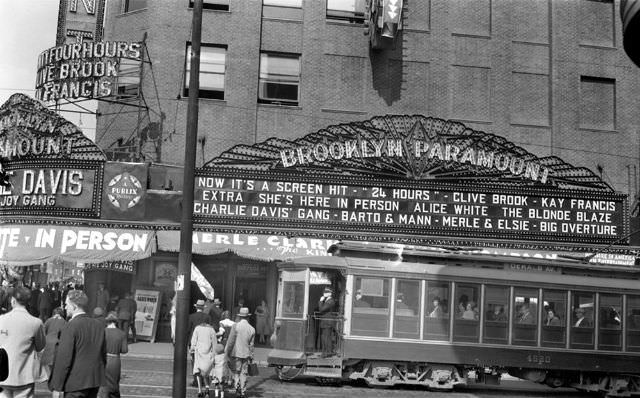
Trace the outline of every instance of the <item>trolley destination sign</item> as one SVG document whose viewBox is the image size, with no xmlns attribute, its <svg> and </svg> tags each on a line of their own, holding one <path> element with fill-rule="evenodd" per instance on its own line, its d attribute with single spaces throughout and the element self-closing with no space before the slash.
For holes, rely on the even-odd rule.
<svg viewBox="0 0 640 398">
<path fill-rule="evenodd" d="M 370 184 L 354 181 L 328 183 L 324 182 L 305 182 L 299 179 L 262 177 L 256 179 L 220 177 L 204 173 L 196 177 L 195 188 L 194 214 L 196 222 L 242 225 L 254 225 L 306 229 L 320 229 L 347 232 L 379 232 L 417 235 L 470 236 L 489 238 L 532 239 L 544 241 L 585 242 L 600 243 L 617 241 L 627 234 L 627 226 L 624 216 L 627 204 L 625 196 L 616 194 L 596 195 L 573 191 L 559 194 L 545 190 L 530 190 L 518 192 L 488 187 L 474 187 L 425 183 L 400 186 L 392 181 L 377 181 Z"/>
</svg>

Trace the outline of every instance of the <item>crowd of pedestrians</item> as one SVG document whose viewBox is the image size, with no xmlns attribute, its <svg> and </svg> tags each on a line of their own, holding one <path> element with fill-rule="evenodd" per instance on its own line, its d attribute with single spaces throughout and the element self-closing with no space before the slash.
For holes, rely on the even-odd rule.
<svg viewBox="0 0 640 398">
<path fill-rule="evenodd" d="M 4 349 L 9 360 L 8 369 L 0 369 L 0 377 L 6 372 L 6 379 L 0 382 L 0 398 L 33 398 L 36 383 L 47 381 L 53 397 L 73 398 L 78 397 L 120 397 L 119 387 L 121 370 L 120 355 L 128 352 L 128 334 L 131 329 L 136 342 L 135 319 L 138 304 L 128 292 L 122 298 L 110 295 L 103 283 L 92 294 L 95 306 L 91 312 L 89 305 L 90 299 L 80 286 L 52 284 L 42 287 L 35 283 L 30 287 L 9 285 L 5 279 L 0 287 L 0 348 Z M 189 316 L 189 350 L 191 354 L 194 385 L 198 387 L 198 396 L 203 396 L 213 390 L 223 396 L 225 389 L 235 389 L 237 397 L 245 397 L 249 368 L 253 366 L 255 334 L 263 341 L 271 332 L 271 318 L 265 301 L 255 311 L 258 331 L 247 321 L 252 314 L 240 301 L 231 311 L 223 309 L 221 301 L 217 298 L 213 300 L 198 300 L 195 305 L 196 311 Z"/>
<path fill-rule="evenodd" d="M 121 369 L 120 355 L 128 351 L 127 337 L 129 329 L 133 329 L 133 338 L 135 343 L 135 327 L 133 322 L 137 308 L 136 302 L 129 293 L 114 302 L 102 283 L 95 293 L 95 308 L 89 313 L 89 298 L 81 288 L 72 284 L 61 287 L 56 283 L 42 287 L 34 283 L 30 288 L 21 285 L 11 286 L 5 279 L 0 288 L 0 348 L 4 349 L 8 358 L 8 369 L 0 369 L 0 376 L 7 375 L 0 383 L 0 398 L 28 398 L 34 396 L 35 383 L 47 381 L 53 397 L 73 398 L 78 397 L 120 397 L 119 386 Z"/>
<path fill-rule="evenodd" d="M 214 390 L 214 396 L 223 396 L 226 388 L 235 389 L 236 396 L 245 397 L 248 371 L 253 361 L 256 329 L 247 322 L 250 315 L 249 309 L 240 300 L 238 306 L 234 307 L 233 314 L 229 311 L 224 311 L 220 300 L 216 298 L 212 300 L 198 300 L 195 304 L 196 311 L 189 316 L 189 343 L 194 375 L 193 385 L 198 387 L 198 397 L 210 394 L 210 390 Z M 264 317 L 264 309 L 260 315 Z"/>
</svg>

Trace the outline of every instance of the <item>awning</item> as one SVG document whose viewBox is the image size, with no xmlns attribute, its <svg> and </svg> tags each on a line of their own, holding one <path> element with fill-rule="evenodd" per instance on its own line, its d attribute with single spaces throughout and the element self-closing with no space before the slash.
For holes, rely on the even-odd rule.
<svg viewBox="0 0 640 398">
<path fill-rule="evenodd" d="M 192 253 L 203 255 L 214 255 L 228 252 L 232 252 L 242 257 L 264 261 L 283 260 L 306 256 L 328 256 L 327 249 L 337 241 L 333 240 L 306 238 L 298 237 L 294 238 L 274 235 L 246 234 L 231 234 L 207 232 L 193 232 Z M 179 252 L 180 236 L 180 231 L 157 231 L 158 250 L 172 252 Z"/>
<path fill-rule="evenodd" d="M 110 229 L 87 226 L 83 227 L 19 225 L 0 225 L 0 264 L 19 266 L 39 264 L 58 258 L 63 260 L 88 263 L 100 263 L 110 261 L 133 261 L 149 257 L 155 250 L 155 231 L 127 229 Z"/>
</svg>

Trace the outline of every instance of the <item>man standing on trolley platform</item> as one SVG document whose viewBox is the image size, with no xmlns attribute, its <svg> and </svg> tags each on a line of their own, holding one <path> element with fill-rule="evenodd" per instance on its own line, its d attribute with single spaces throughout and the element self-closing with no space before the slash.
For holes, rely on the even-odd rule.
<svg viewBox="0 0 640 398">
<path fill-rule="evenodd" d="M 320 318 L 319 325 L 321 332 L 321 348 L 323 357 L 328 357 L 334 354 L 333 340 L 334 324 L 335 320 L 330 318 L 336 310 L 336 303 L 332 296 L 333 292 L 330 287 L 325 287 L 323 296 L 320 298 L 318 313 Z"/>
</svg>

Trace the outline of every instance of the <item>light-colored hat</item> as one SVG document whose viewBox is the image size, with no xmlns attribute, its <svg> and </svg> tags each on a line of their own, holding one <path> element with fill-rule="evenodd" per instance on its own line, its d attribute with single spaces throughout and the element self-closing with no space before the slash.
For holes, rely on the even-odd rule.
<svg viewBox="0 0 640 398">
<path fill-rule="evenodd" d="M 204 308 L 205 302 L 204 300 L 200 299 L 193 305 L 197 308 Z"/>
<path fill-rule="evenodd" d="M 249 314 L 249 309 L 246 307 L 241 307 L 239 311 L 237 315 L 237 316 L 242 317 L 247 317 L 251 314 Z"/>
<path fill-rule="evenodd" d="M 113 312 L 109 312 L 105 319 L 106 322 L 117 322 L 118 320 L 118 318 L 115 312 L 111 311 Z"/>
<path fill-rule="evenodd" d="M 328 293 L 333 293 L 333 291 L 331 287 L 327 286 L 328 287 L 325 287 L 324 291 L 325 293 L 330 292 Z"/>
<path fill-rule="evenodd" d="M 213 303 L 214 305 L 219 304 L 221 304 L 221 300 L 220 299 L 216 297 L 216 298 L 213 299 Z"/>
</svg>

